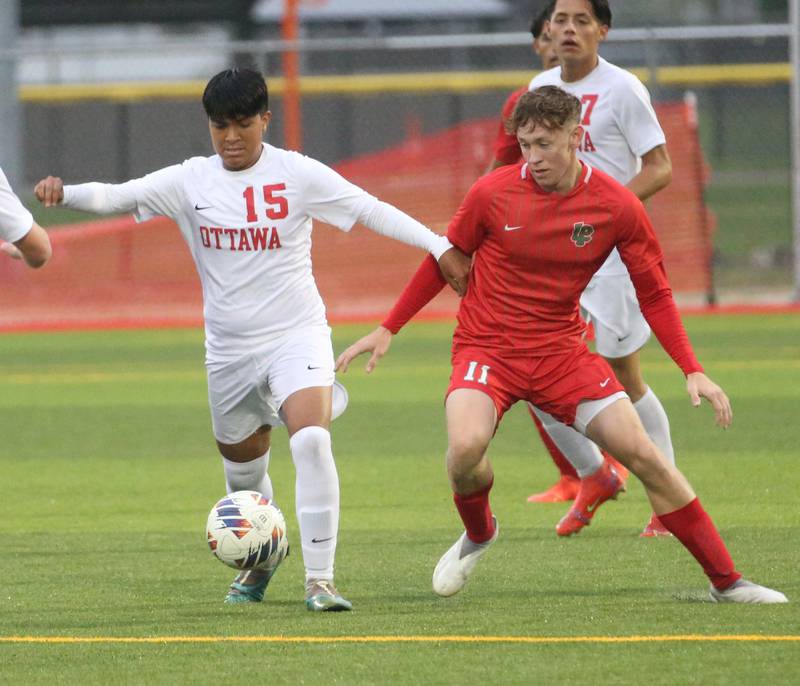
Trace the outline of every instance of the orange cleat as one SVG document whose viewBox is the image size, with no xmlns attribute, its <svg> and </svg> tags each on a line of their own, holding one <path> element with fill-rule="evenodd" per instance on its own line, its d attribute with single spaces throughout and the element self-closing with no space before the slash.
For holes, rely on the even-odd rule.
<svg viewBox="0 0 800 686">
<path fill-rule="evenodd" d="M 567 536 L 577 533 L 584 527 L 589 525 L 599 506 L 610 499 L 616 499 L 619 493 L 625 491 L 624 481 L 620 478 L 615 469 L 605 461 L 602 466 L 593 474 L 581 480 L 580 490 L 573 505 L 556 526 L 556 531 L 559 536 Z"/>
<path fill-rule="evenodd" d="M 654 512 L 644 530 L 638 536 L 645 538 L 650 537 L 669 536 L 673 535 L 662 523 L 656 514 Z"/>
<path fill-rule="evenodd" d="M 579 491 L 581 482 L 578 478 L 568 475 L 562 474 L 559 480 L 552 486 L 544 492 L 532 494 L 527 498 L 527 502 L 534 503 L 542 503 L 565 502 L 574 500 Z"/>
</svg>

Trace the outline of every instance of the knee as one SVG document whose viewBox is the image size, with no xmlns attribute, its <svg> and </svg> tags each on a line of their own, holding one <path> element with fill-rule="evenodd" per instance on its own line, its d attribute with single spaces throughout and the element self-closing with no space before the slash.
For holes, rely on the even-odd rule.
<svg viewBox="0 0 800 686">
<path fill-rule="evenodd" d="M 488 438 L 474 432 L 465 432 L 456 437 L 451 437 L 448 447 L 447 456 L 447 466 L 448 474 L 453 481 L 458 481 L 470 473 L 481 461 L 488 445 Z"/>
<path fill-rule="evenodd" d="M 331 439 L 329 431 L 323 427 L 317 426 L 308 426 L 299 430 L 292 435 L 289 441 L 290 450 L 295 461 L 301 456 L 306 460 L 310 459 L 319 462 L 332 458 Z"/>
<path fill-rule="evenodd" d="M 451 433 L 448 438 L 448 457 L 460 462 L 464 461 L 468 462 L 480 459 L 484 453 L 492 436 L 484 436 L 484 432 L 477 429 L 464 427 L 456 433 Z"/>
<path fill-rule="evenodd" d="M 645 486 L 654 488 L 669 482 L 675 469 L 673 465 L 662 455 L 651 441 L 647 439 L 642 441 L 638 444 L 632 457 L 629 461 L 631 470 L 642 482 Z"/>
</svg>

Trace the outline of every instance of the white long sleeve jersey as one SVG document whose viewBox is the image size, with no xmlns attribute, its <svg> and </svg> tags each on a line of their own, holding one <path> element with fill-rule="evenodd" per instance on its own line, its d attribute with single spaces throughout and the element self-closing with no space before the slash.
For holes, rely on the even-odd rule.
<svg viewBox="0 0 800 686">
<path fill-rule="evenodd" d="M 64 187 L 64 205 L 97 212 L 133 212 L 138 222 L 162 215 L 177 222 L 194 259 L 203 289 L 207 360 L 226 360 L 250 352 L 290 331 L 327 324 L 325 309 L 312 273 L 311 256 L 312 217 L 348 232 L 359 221 L 377 232 L 430 251 L 437 259 L 450 245 L 446 239 L 349 182 L 327 166 L 303 155 L 264 144 L 260 160 L 246 171 L 226 171 L 219 156 L 196 157 L 120 185 L 93 183 Z"/>
<path fill-rule="evenodd" d="M 3 171 L 0 168 L 0 240 L 14 242 L 24 238 L 31 229 L 33 224 L 33 218 L 31 214 L 23 205 L 11 188 Z"/>
<path fill-rule="evenodd" d="M 580 81 L 566 82 L 562 80 L 560 66 L 541 73 L 530 82 L 529 91 L 545 85 L 555 85 L 581 99 L 583 136 L 578 153 L 579 158 L 625 185 L 641 170 L 641 156 L 666 142 L 664 133 L 659 123 L 647 90 L 635 75 L 599 57 L 596 68 Z M 615 249 L 597 273 L 605 275 L 627 274 L 627 270 Z"/>
</svg>

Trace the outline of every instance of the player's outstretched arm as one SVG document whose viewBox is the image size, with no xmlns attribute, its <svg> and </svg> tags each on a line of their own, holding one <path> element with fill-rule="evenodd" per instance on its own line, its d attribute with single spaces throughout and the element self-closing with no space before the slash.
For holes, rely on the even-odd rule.
<svg viewBox="0 0 800 686">
<path fill-rule="evenodd" d="M 336 371 L 346 372 L 352 360 L 364 353 L 371 353 L 365 368 L 367 373 L 371 373 L 379 361 L 389 350 L 393 334 L 386 327 L 380 326 L 373 331 L 352 344 L 338 356 L 335 367 Z"/>
<path fill-rule="evenodd" d="M 698 407 L 702 404 L 700 399 L 704 398 L 710 402 L 715 412 L 716 425 L 726 429 L 732 422 L 732 410 L 730 400 L 721 388 L 702 372 L 695 372 L 687 375 L 687 389 L 693 406 Z"/>
<path fill-rule="evenodd" d="M 99 214 L 108 214 L 132 212 L 137 209 L 137 190 L 143 179 L 130 181 L 120 184 L 110 184 L 94 182 L 65 186 L 60 177 L 48 176 L 37 183 L 33 191 L 38 199 L 46 208 L 58 205 Z M 160 179 L 165 186 L 171 180 L 170 173 L 171 167 L 144 177 Z"/>
</svg>

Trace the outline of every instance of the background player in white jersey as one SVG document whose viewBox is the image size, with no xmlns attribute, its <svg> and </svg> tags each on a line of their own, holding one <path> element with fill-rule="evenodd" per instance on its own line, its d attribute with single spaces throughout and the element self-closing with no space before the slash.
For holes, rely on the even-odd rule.
<svg viewBox="0 0 800 686">
<path fill-rule="evenodd" d="M 501 111 L 501 120 L 492 161 L 488 169 L 487 173 L 499 167 L 516 163 L 521 157 L 518 142 L 505 131 L 505 123 L 510 117 L 519 98 L 523 93 L 528 92 L 527 85 L 512 92 L 505 101 Z M 547 25 L 556 1 L 551 0 L 532 19 L 530 30 L 533 39 L 532 46 L 533 51 L 539 59 L 543 70 L 551 69 L 559 64 L 552 40 L 547 30 Z"/>
<path fill-rule="evenodd" d="M 448 242 L 408 216 L 358 188 L 318 161 L 261 142 L 270 122 L 267 86 L 261 74 L 248 68 L 217 73 L 208 83 L 202 99 L 216 156 L 193 158 L 120 185 L 92 183 L 64 187 L 59 178 L 49 177 L 38 184 L 35 193 L 46 206 L 56 204 L 103 213 L 132 211 L 140 221 L 160 215 L 175 219 L 191 251 L 203 288 L 209 397 L 214 435 L 221 453 L 228 492 L 249 489 L 274 497 L 268 470 L 271 427 L 285 423 L 296 472 L 296 508 L 306 574 L 306 605 L 310 611 L 349 610 L 352 605 L 337 592 L 333 580 L 339 513 L 339 484 L 330 439 L 334 364 L 330 332 L 311 266 L 312 217 L 347 231 L 358 221 L 375 231 L 429 251 L 437 258 L 447 280 L 462 294 L 468 276 Z M 260 602 L 272 574 L 253 571 L 239 574 L 228 591 L 226 603 Z"/>
<path fill-rule="evenodd" d="M 612 482 L 614 492 L 622 488 L 628 473 L 626 468 L 606 452 L 598 449 L 583 436 L 569 427 L 550 420 L 546 414 L 540 413 L 548 422 L 547 430 L 536 413 L 538 409 L 529 404 L 528 408 L 541 439 L 560 474 L 557 482 L 545 490 L 528 496 L 528 503 L 572 501 L 579 494 L 581 483 L 580 476 L 567 455 L 573 455 L 585 475 L 596 474 L 603 465 L 600 454 L 608 464 L 609 478 L 600 485 L 608 496 L 607 484 Z M 506 124 L 511 118 L 515 107 L 521 95 L 529 91 L 529 85 L 510 93 L 502 108 L 501 119 L 495 141 L 493 159 L 488 171 L 504 166 L 521 163 L 522 159 L 519 143 L 516 138 L 506 131 Z M 538 55 L 543 69 L 548 70 L 559 66 L 558 56 L 549 32 L 549 21 L 557 0 L 550 0 L 536 15 L 532 21 L 533 50 Z M 566 521 L 572 523 L 578 520 L 568 517 Z M 584 496 L 592 495 L 585 491 Z"/>
<path fill-rule="evenodd" d="M 583 106 L 581 126 L 585 129 L 578 156 L 624 184 L 644 201 L 671 182 L 671 165 L 663 134 L 646 89 L 634 75 L 604 60 L 598 53 L 599 45 L 606 39 L 613 17 L 607 0 L 557 0 L 547 28 L 561 65 L 532 78 L 530 90 L 545 85 L 556 85 L 579 98 Z M 581 298 L 581 305 L 594 325 L 597 351 L 608 361 L 630 397 L 649 436 L 669 460 L 674 461 L 668 418 L 659 400 L 645 382 L 640 369 L 639 352 L 650 336 L 650 329 L 640 311 L 628 273 L 615 250 L 592 280 Z M 590 521 L 599 497 L 613 497 L 616 493 L 604 492 L 602 484 L 592 484 L 590 476 L 584 479 L 575 503 L 556 528 L 561 535 L 568 535 L 577 531 Z M 583 478 L 600 467 L 601 461 L 597 448 L 576 434 L 576 442 L 564 450 Z M 642 535 L 669 534 L 653 514 Z M 547 429 L 556 422 L 551 416 L 537 413 Z"/>
<path fill-rule="evenodd" d="M 52 253 L 51 245 L 46 231 L 35 222 L 31 214 L 23 205 L 11 188 L 5 175 L 0 168 L 0 251 L 13 258 L 24 260 L 28 266 L 35 268 L 43 266 L 49 259 Z"/>
</svg>

